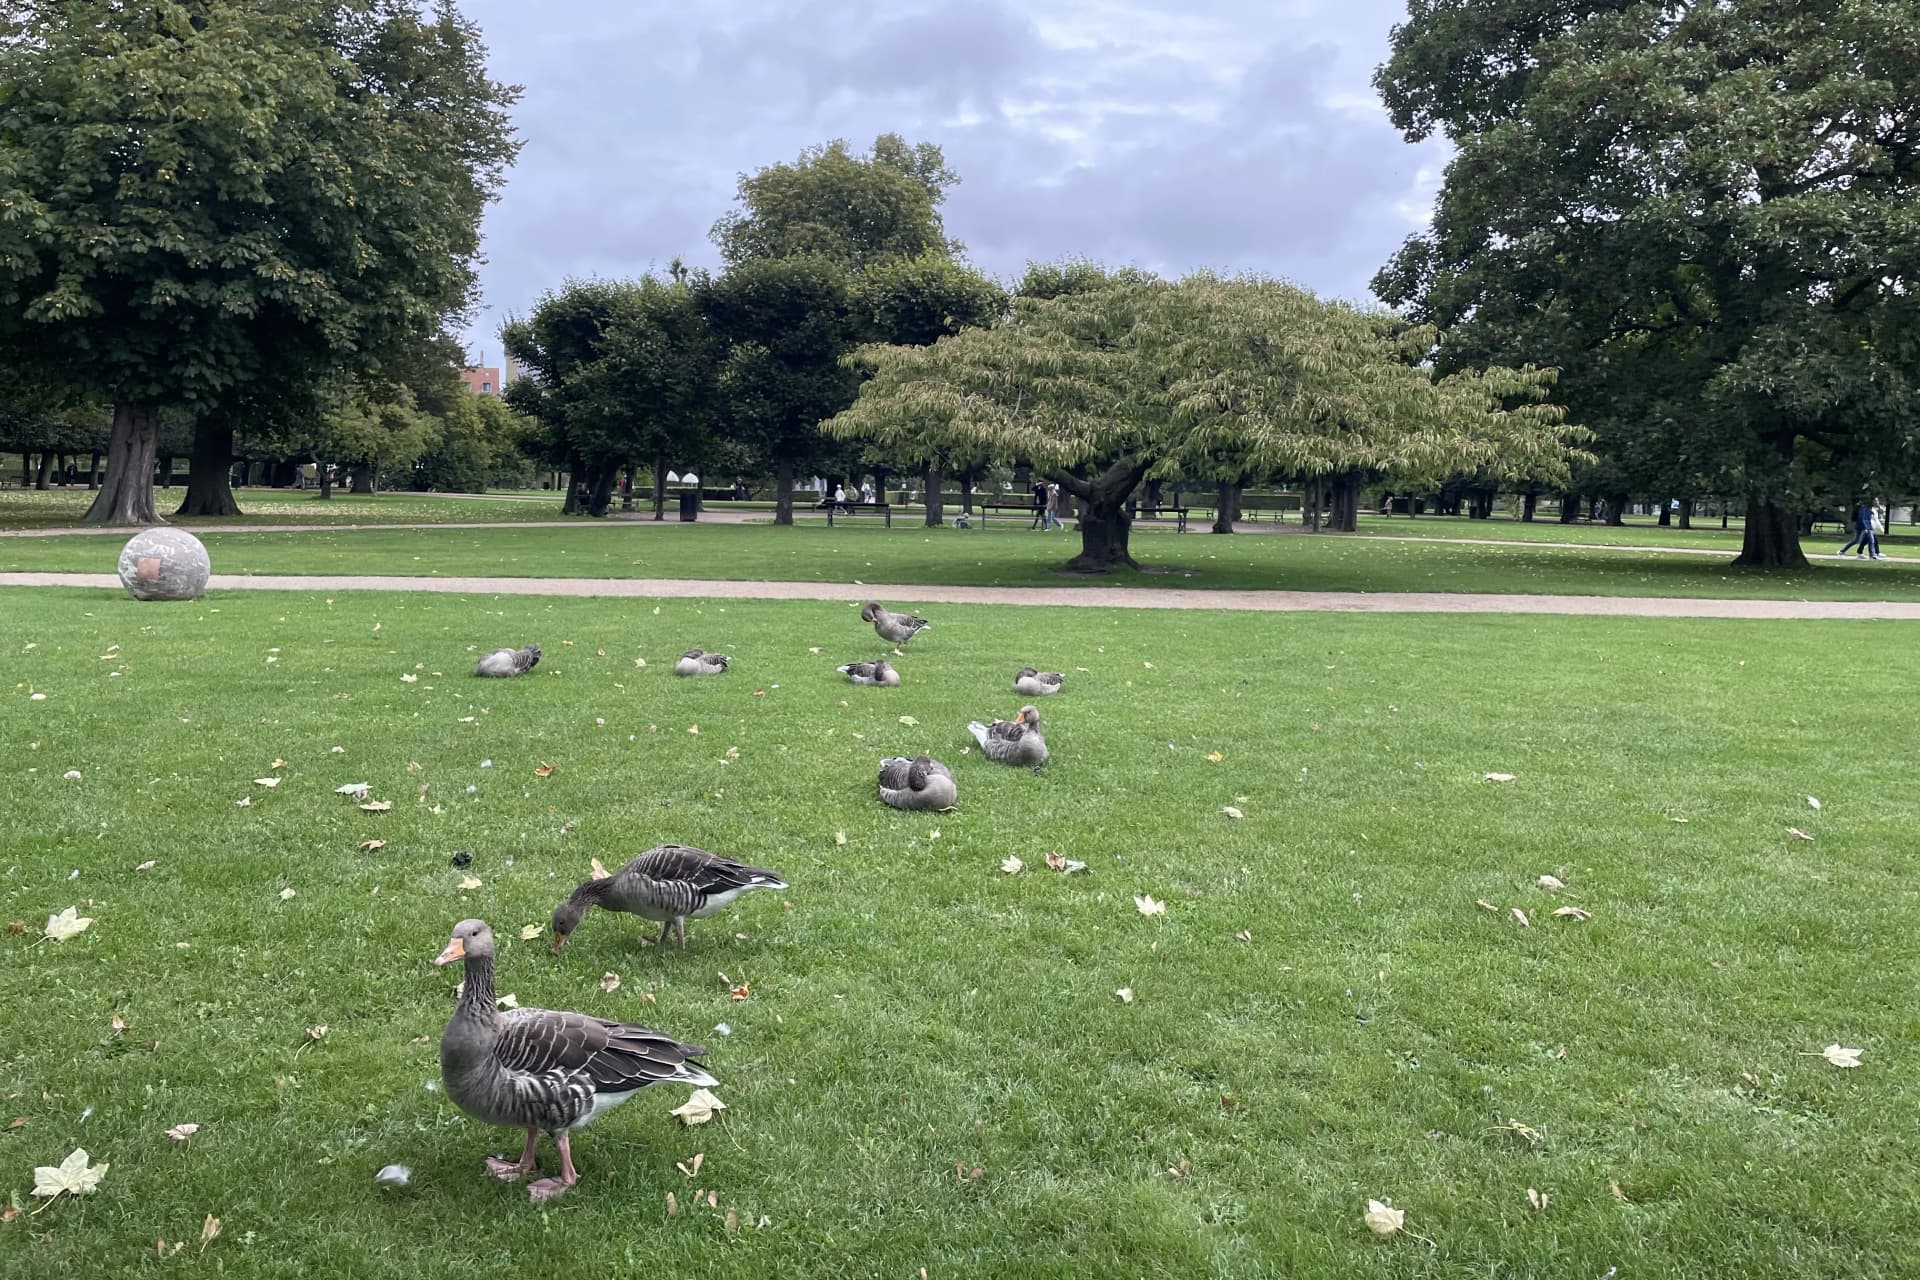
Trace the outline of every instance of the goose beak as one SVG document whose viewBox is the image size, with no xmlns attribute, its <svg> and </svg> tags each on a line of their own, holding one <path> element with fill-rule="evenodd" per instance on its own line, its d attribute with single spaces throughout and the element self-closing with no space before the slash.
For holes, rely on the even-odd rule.
<svg viewBox="0 0 1920 1280">
<path fill-rule="evenodd" d="M 560 954 L 566 947 L 569 939 L 569 935 L 556 932 L 552 935 L 551 948 L 554 954 Z"/>
<path fill-rule="evenodd" d="M 464 940 L 454 936 L 435 960 L 436 966 L 443 966 L 454 961 L 463 959 L 465 955 Z"/>
</svg>

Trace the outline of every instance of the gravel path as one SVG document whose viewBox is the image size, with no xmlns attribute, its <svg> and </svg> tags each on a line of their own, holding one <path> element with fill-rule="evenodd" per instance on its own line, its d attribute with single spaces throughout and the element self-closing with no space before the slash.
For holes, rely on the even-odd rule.
<svg viewBox="0 0 1920 1280">
<path fill-rule="evenodd" d="M 458 594 L 851 601 L 874 598 L 922 603 L 1037 605 L 1110 608 L 1399 613 L 1510 613 L 1650 617 L 1775 619 L 1920 620 L 1920 602 L 1816 601 L 1446 593 L 1388 593 L 1120 588 L 1091 586 L 1030 588 L 658 579 L 555 579 L 551 578 L 213 575 L 212 590 L 285 590 L 309 592 L 404 591 Z M 112 574 L 0 573 L 0 586 L 121 587 Z"/>
</svg>

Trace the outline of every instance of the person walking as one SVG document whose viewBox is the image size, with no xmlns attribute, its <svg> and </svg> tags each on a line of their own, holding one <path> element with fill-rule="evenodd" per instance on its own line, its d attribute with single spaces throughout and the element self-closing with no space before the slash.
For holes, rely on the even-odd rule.
<svg viewBox="0 0 1920 1280">
<path fill-rule="evenodd" d="M 847 505 L 845 489 L 842 484 L 836 483 L 833 495 L 833 504 L 844 512 L 850 511 Z"/>
<path fill-rule="evenodd" d="M 1874 512 L 1871 502 L 1863 497 L 1853 510 L 1851 518 L 1851 536 L 1836 555 L 1843 557 L 1856 547 L 1855 558 L 1865 558 L 1872 545 L 1874 558 L 1878 558 L 1877 548 L 1873 534 Z"/>
<path fill-rule="evenodd" d="M 1867 512 L 1867 541 L 1870 558 L 1877 560 L 1886 558 L 1880 550 L 1878 543 L 1878 533 L 1882 531 L 1890 531 L 1887 522 L 1887 513 L 1883 499 L 1876 497 Z"/>
<path fill-rule="evenodd" d="M 1038 529 L 1045 531 L 1050 515 L 1049 490 L 1045 481 L 1036 481 L 1032 490 L 1033 497 L 1034 517 L 1029 530 Z"/>
<path fill-rule="evenodd" d="M 1049 503 L 1053 527 L 1063 531 L 1067 528 L 1064 518 L 1071 510 L 1071 497 L 1060 484 L 1056 483 L 1050 486 Z"/>
</svg>

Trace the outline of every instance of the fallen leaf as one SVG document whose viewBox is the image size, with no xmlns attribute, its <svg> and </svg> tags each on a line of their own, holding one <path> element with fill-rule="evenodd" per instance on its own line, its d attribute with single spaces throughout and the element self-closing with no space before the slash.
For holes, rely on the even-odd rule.
<svg viewBox="0 0 1920 1280">
<path fill-rule="evenodd" d="M 1388 1206 L 1377 1200 L 1370 1200 L 1368 1207 L 1363 1219 L 1369 1230 L 1380 1237 L 1389 1237 L 1402 1229 L 1405 1218 L 1404 1211 Z"/>
<path fill-rule="evenodd" d="M 83 774 L 78 770 L 68 770 L 62 775 L 63 780 L 72 781 L 83 780 Z"/>
<path fill-rule="evenodd" d="M 1485 910 L 1497 914 L 1499 909 L 1492 903 L 1483 898 L 1476 898 L 1476 905 Z"/>
<path fill-rule="evenodd" d="M 1139 914 L 1150 916 L 1165 915 L 1166 905 L 1163 901 L 1157 900 L 1149 895 L 1136 895 L 1134 899 Z"/>
<path fill-rule="evenodd" d="M 1855 1068 L 1862 1065 L 1861 1060 L 1862 1049 L 1844 1047 L 1836 1043 L 1828 1045 L 1820 1054 L 1833 1066 L 1841 1068 Z"/>
<path fill-rule="evenodd" d="M 1144 668 L 1149 669 L 1154 669 L 1154 664 L 1150 661 L 1144 661 L 1143 664 Z"/>
<path fill-rule="evenodd" d="M 363 782 L 345 784 L 335 789 L 336 793 L 351 796 L 357 798 L 363 798 L 370 790 L 370 783 Z"/>
<path fill-rule="evenodd" d="M 1610 1192 L 1616 1200 L 1622 1203 L 1631 1203 L 1630 1199 L 1621 1187 L 1617 1180 L 1610 1179 L 1608 1184 Z"/>
<path fill-rule="evenodd" d="M 555 770 L 555 766 L 549 763 L 543 762 L 532 771 L 535 777 L 545 778 L 551 776 Z"/>
<path fill-rule="evenodd" d="M 1017 874 L 1023 870 L 1024 865 L 1021 859 L 1016 856 L 1007 856 L 1000 865 L 1002 872 L 1009 875 Z"/>
<path fill-rule="evenodd" d="M 897 718 L 899 723 L 910 727 L 917 726 L 919 723 L 916 718 L 909 715 L 902 715 Z"/>
<path fill-rule="evenodd" d="M 7 1126 L 8 1131 L 16 1131 L 25 1127 L 29 1122 L 25 1116 L 16 1116 Z"/>
<path fill-rule="evenodd" d="M 278 777 L 262 777 L 253 780 L 255 784 L 269 789 L 277 787 L 281 783 L 282 779 Z"/>
<path fill-rule="evenodd" d="M 1493 772 L 1488 772 L 1483 775 L 1484 780 L 1494 782 L 1503 783 L 1515 780 L 1515 775 L 1509 773 Z"/>
<path fill-rule="evenodd" d="M 750 989 L 747 983 L 743 982 L 729 989 L 729 995 L 732 1000 L 737 1002 L 744 1001 L 750 998 Z"/>
<path fill-rule="evenodd" d="M 1821 809 L 1821 802 L 1817 797 L 1807 796 L 1807 802 L 1810 808 L 1816 811 Z"/>
<path fill-rule="evenodd" d="M 674 1193 L 668 1192 L 665 1197 L 666 1203 L 666 1211 L 669 1216 L 677 1216 L 679 1209 L 678 1203 Z"/>
<path fill-rule="evenodd" d="M 692 735 L 698 735 L 699 731 L 699 726 L 696 724 L 690 726 L 687 732 Z"/>
<path fill-rule="evenodd" d="M 268 766 L 273 769 L 280 769 L 286 767 L 287 761 L 283 759 L 277 758 Z"/>
<path fill-rule="evenodd" d="M 1569 905 L 1558 908 L 1552 913 L 1554 917 L 1583 921 L 1591 919 L 1591 913 L 1583 908 Z"/>
<path fill-rule="evenodd" d="M 110 1019 L 110 1025 L 113 1035 L 117 1037 L 124 1034 L 127 1029 L 127 1024 L 121 1014 L 115 1012 Z"/>
<path fill-rule="evenodd" d="M 1237 939 L 1245 943 L 1252 943 L 1252 938 L 1251 932 L 1247 930 L 1242 930 L 1235 935 Z"/>
<path fill-rule="evenodd" d="M 370 839 L 360 843 L 357 847 L 360 851 L 367 852 L 376 851 L 386 846 L 387 841 L 383 839 Z"/>
<path fill-rule="evenodd" d="M 531 940 L 540 936 L 544 929 L 537 923 L 530 923 L 520 928 L 519 935 L 522 940 Z"/>
<path fill-rule="evenodd" d="M 477 889 L 482 887 L 482 882 L 476 878 L 471 876 L 467 876 L 462 878 L 458 884 L 457 888 L 462 891 L 468 891 Z"/>
<path fill-rule="evenodd" d="M 89 1156 L 85 1148 L 76 1148 L 59 1166 L 40 1166 L 35 1168 L 32 1195 L 51 1198 L 66 1193 L 78 1196 L 92 1194 L 110 1167 L 106 1162 L 89 1167 Z"/>
<path fill-rule="evenodd" d="M 222 1220 L 210 1213 L 204 1218 L 201 1234 L 202 1250 L 209 1243 L 220 1235 L 223 1227 Z"/>
<path fill-rule="evenodd" d="M 26 931 L 27 925 L 25 921 L 16 919 L 8 922 L 6 929 L 6 933 L 11 936 L 21 935 Z"/>
<path fill-rule="evenodd" d="M 1130 987 L 1123 987 L 1115 990 L 1113 994 L 1124 1004 L 1131 1004 L 1134 999 L 1134 993 Z"/>
<path fill-rule="evenodd" d="M 591 862 L 591 873 L 593 879 L 603 879 L 608 878 L 612 875 L 597 857 L 592 857 Z"/>
<path fill-rule="evenodd" d="M 150 859 L 138 865 L 134 868 L 136 872 L 144 872 L 150 870 L 156 865 L 156 861 Z"/>
<path fill-rule="evenodd" d="M 845 845 L 847 842 L 847 837 L 844 830 L 837 830 L 835 834 L 834 841 L 835 845 Z"/>
<path fill-rule="evenodd" d="M 190 1122 L 176 1125 L 165 1131 L 166 1136 L 176 1141 L 184 1142 L 199 1130 L 200 1125 Z"/>
<path fill-rule="evenodd" d="M 717 1113 L 726 1109 L 727 1105 L 705 1087 L 694 1091 L 685 1104 L 672 1110 L 670 1114 L 678 1117 L 688 1126 L 706 1123 Z M 697 1170 L 699 1157 L 695 1156 Z"/>
<path fill-rule="evenodd" d="M 290 887 L 281 889 L 279 896 L 281 901 L 288 901 L 295 897 L 297 891 Z"/>
<path fill-rule="evenodd" d="M 1167 1167 L 1167 1172 L 1172 1178 L 1183 1179 L 1190 1176 L 1191 1166 L 1187 1159 L 1183 1158 L 1176 1165 Z"/>
<path fill-rule="evenodd" d="M 1230 805 L 1225 807 L 1221 810 L 1225 816 L 1232 820 L 1241 820 L 1244 816 L 1243 812 L 1235 806 Z"/>
<path fill-rule="evenodd" d="M 385 812 L 392 809 L 392 801 L 370 801 L 359 806 L 363 811 L 372 812 Z"/>
<path fill-rule="evenodd" d="M 1556 877 L 1550 874 L 1543 874 L 1538 879 L 1537 884 L 1540 889 L 1551 892 L 1564 888 L 1564 883 Z"/>
<path fill-rule="evenodd" d="M 622 981 L 619 975 L 612 971 L 605 971 L 599 981 L 599 986 L 604 992 L 611 993 L 620 987 Z"/>
<path fill-rule="evenodd" d="M 1212 752 L 1206 757 L 1210 762 L 1219 763 L 1225 760 L 1225 756 L 1217 750 Z"/>
<path fill-rule="evenodd" d="M 76 907 L 70 906 L 58 914 L 48 918 L 43 935 L 56 942 L 64 941 L 87 929 L 93 922 L 92 918 L 78 916 Z"/>
<path fill-rule="evenodd" d="M 1527 1187 L 1526 1192 L 1527 1202 L 1537 1212 L 1544 1213 L 1550 1202 L 1550 1197 L 1545 1193 L 1539 1191 L 1532 1187 Z"/>
<path fill-rule="evenodd" d="M 498 1005 L 503 1009 L 511 1009 L 519 1007 L 516 994 L 512 993 L 508 993 L 498 998 Z"/>
<path fill-rule="evenodd" d="M 1530 927 L 1532 923 L 1524 910 L 1518 907 L 1510 908 L 1511 915 L 1518 923 L 1524 927 Z"/>
<path fill-rule="evenodd" d="M 1809 842 L 1813 841 L 1814 837 L 1807 833 L 1795 827 L 1787 827 L 1786 834 L 1798 840 Z"/>
<path fill-rule="evenodd" d="M 739 1226 L 737 1210 L 730 1207 L 725 1215 L 725 1228 L 728 1233 L 737 1233 Z"/>
<path fill-rule="evenodd" d="M 316 1024 L 307 1027 L 307 1034 L 311 1040 L 316 1041 L 324 1039 L 330 1030 L 326 1024 Z"/>
<path fill-rule="evenodd" d="M 236 807 L 251 807 L 252 803 L 251 795 L 236 801 Z"/>
</svg>

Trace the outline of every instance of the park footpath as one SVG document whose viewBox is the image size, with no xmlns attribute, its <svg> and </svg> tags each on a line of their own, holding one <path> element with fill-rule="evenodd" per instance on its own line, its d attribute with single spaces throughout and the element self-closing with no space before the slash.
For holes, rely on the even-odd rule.
<svg viewBox="0 0 1920 1280">
<path fill-rule="evenodd" d="M 1284 612 L 1525 614 L 1681 618 L 1920 621 L 1920 602 L 1830 601 L 1409 592 L 1403 593 L 1212 589 L 1206 590 L 1103 587 L 992 587 L 870 583 L 505 577 L 306 575 L 212 575 L 208 589 L 322 592 L 384 591 L 468 595 L 843 601 L 878 598 L 915 603 Z M 122 590 L 114 574 L 0 572 L 0 587 L 59 587 Z"/>
</svg>

